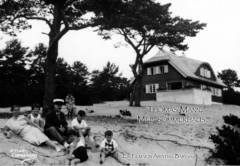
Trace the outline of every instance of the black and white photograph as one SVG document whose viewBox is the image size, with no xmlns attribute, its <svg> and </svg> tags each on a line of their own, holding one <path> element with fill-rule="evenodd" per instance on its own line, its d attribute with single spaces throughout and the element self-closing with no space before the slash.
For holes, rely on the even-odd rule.
<svg viewBox="0 0 240 166">
<path fill-rule="evenodd" d="M 193 166 L 220 166 L 240 165 L 240 24 L 240 0 L 73 0 L 0 0 L 0 166 L 7 166 Z"/>
</svg>

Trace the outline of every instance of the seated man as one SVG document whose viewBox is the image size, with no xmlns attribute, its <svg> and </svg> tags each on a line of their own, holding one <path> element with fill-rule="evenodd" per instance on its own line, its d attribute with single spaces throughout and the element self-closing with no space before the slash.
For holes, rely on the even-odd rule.
<svg viewBox="0 0 240 166">
<path fill-rule="evenodd" d="M 61 99 L 54 99 L 53 102 L 53 110 L 52 110 L 46 114 L 45 125 L 45 127 L 44 127 L 46 135 L 51 139 L 58 141 L 60 144 L 64 145 L 65 149 L 69 147 L 68 141 L 67 143 L 68 138 L 73 132 L 69 129 L 68 128 L 68 124 L 65 117 L 64 113 L 61 112 L 62 106 L 64 103 L 65 102 Z"/>
</svg>

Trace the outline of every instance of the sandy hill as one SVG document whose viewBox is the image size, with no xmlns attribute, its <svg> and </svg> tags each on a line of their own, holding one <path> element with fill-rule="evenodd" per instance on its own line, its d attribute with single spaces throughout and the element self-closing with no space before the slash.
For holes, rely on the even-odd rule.
<svg viewBox="0 0 240 166">
<path fill-rule="evenodd" d="M 77 106 L 77 110 L 81 109 L 86 110 L 88 116 L 87 120 L 92 129 L 93 133 L 99 143 L 103 138 L 103 134 L 105 130 L 110 129 L 114 131 L 114 137 L 119 144 L 122 157 L 133 165 L 166 166 L 198 166 L 205 165 L 204 160 L 208 155 L 209 150 L 215 147 L 209 139 L 209 135 L 216 132 L 215 128 L 223 124 L 222 116 L 232 114 L 236 115 L 240 117 L 240 107 L 229 105 L 218 105 L 206 106 L 179 104 L 174 103 L 142 102 L 142 107 L 129 107 L 125 100 L 120 102 L 107 102 L 103 104 L 96 104 L 92 106 Z M 21 164 L 22 158 L 15 159 L 12 155 L 13 151 L 18 151 L 25 150 L 30 154 L 36 155 L 37 159 L 34 165 L 68 165 L 68 161 L 65 154 L 57 153 L 52 150 L 45 147 L 36 147 L 29 144 L 16 137 L 7 140 L 0 132 L 0 155 L 1 165 L 8 165 Z M 94 150 L 89 150 L 89 161 L 78 165 L 87 166 L 92 166 L 99 165 L 99 152 Z M 120 166 L 120 164 L 109 157 L 103 165 L 108 166 Z M 132 117 L 119 117 L 119 110 L 127 110 L 132 113 Z M 2 128 L 7 119 L 0 119 L 0 126 Z M 3 108 L 0 112 L 8 112 L 9 108 Z M 90 109 L 95 111 L 92 113 L 88 113 Z M 27 106 L 23 109 L 29 109 Z"/>
</svg>

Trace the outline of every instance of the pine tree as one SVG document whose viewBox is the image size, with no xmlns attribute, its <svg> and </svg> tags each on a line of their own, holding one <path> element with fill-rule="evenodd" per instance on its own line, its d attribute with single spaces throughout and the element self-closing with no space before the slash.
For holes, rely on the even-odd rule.
<svg viewBox="0 0 240 166">
<path fill-rule="evenodd" d="M 210 138 L 213 142 L 215 145 L 215 149 L 211 151 L 211 155 L 207 160 L 208 164 L 209 163 L 220 161 L 224 163 L 224 164 L 233 165 L 240 164 L 240 120 L 237 116 L 233 115 L 230 114 L 229 116 L 225 116 L 223 117 L 225 124 L 220 128 L 217 127 L 217 134 L 214 134 L 210 136 Z"/>
</svg>

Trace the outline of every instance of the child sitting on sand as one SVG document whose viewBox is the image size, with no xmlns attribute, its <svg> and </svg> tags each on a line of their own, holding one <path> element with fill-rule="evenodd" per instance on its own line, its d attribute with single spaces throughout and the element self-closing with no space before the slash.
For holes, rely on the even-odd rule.
<svg viewBox="0 0 240 166">
<path fill-rule="evenodd" d="M 88 158 L 86 145 L 85 147 L 85 140 L 83 135 L 81 133 L 80 137 L 75 138 L 75 139 L 72 144 L 71 142 L 70 149 L 69 158 L 68 158 L 70 162 L 70 166 L 72 161 L 73 162 L 75 162 L 72 164 L 76 164 L 80 162 L 80 163 L 86 161 Z"/>
<path fill-rule="evenodd" d="M 122 161 L 118 152 L 118 145 L 116 141 L 112 138 L 113 136 L 113 132 L 111 130 L 107 130 L 104 135 L 105 135 L 105 139 L 101 142 L 100 147 L 101 152 L 100 153 L 100 164 L 104 164 L 102 163 L 104 162 L 106 157 L 110 156 L 117 160 L 119 162 L 124 165 L 130 165 L 130 164 L 123 161 Z"/>
<path fill-rule="evenodd" d="M 40 105 L 36 104 L 33 104 L 31 110 L 32 108 L 31 112 L 32 113 L 28 115 L 29 120 L 33 123 L 37 125 L 39 128 L 44 129 L 44 121 L 41 117 L 40 112 Z"/>
<path fill-rule="evenodd" d="M 71 125 L 74 130 L 80 134 L 78 135 L 84 135 L 82 136 L 86 137 L 88 136 L 90 141 L 94 142 L 92 141 L 94 141 L 92 137 L 91 136 L 90 127 L 89 127 L 84 119 L 86 116 L 86 115 L 85 111 L 81 110 L 80 111 L 79 110 L 76 118 L 72 120 Z"/>
</svg>

